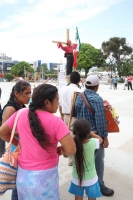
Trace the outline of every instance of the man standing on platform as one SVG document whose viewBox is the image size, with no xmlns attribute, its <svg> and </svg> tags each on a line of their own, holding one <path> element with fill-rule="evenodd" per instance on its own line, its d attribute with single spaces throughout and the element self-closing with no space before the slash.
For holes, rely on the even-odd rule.
<svg viewBox="0 0 133 200">
<path fill-rule="evenodd" d="M 87 108 L 85 103 L 82 99 L 81 95 L 78 95 L 76 100 L 75 103 L 75 114 L 78 119 L 84 118 L 84 119 L 88 120 L 91 126 L 91 130 L 93 131 L 101 137 L 103 138 L 103 142 L 98 150 L 96 150 L 95 155 L 95 164 L 99 182 L 101 190 L 101 193 L 106 196 L 111 196 L 115 193 L 114 192 L 113 190 L 106 187 L 105 187 L 103 179 L 104 173 L 104 149 L 108 147 L 109 144 L 108 139 L 107 124 L 105 116 L 104 106 L 103 103 L 103 99 L 97 93 L 99 86 L 99 80 L 98 76 L 94 75 L 89 75 L 86 80 L 85 86 L 86 88 L 84 92 L 84 95 L 87 102 L 91 105 L 91 109 L 89 109 Z M 92 109 L 93 107 L 93 111 Z"/>
<path fill-rule="evenodd" d="M 66 74 L 67 76 L 71 74 L 73 65 L 73 57 L 74 59 L 73 54 L 73 50 L 75 50 L 77 46 L 77 44 L 71 44 L 71 41 L 69 40 L 67 40 L 67 46 L 63 46 L 61 42 L 59 43 L 58 44 L 58 48 L 62 48 L 61 49 L 66 52 L 65 53 L 64 58 L 65 56 L 67 60 L 66 67 Z"/>
<path fill-rule="evenodd" d="M 75 71 L 70 74 L 70 85 L 63 87 L 59 92 L 59 109 L 62 120 L 64 120 L 65 124 L 68 125 L 68 122 L 70 114 L 72 101 L 74 93 L 75 92 L 81 92 L 81 91 L 78 87 L 78 85 L 80 81 L 80 74 L 77 72 Z M 72 166 L 72 159 L 70 156 L 68 159 L 68 165 L 71 166 Z M 72 119 L 72 123 L 73 123 L 75 119 L 73 115 Z M 72 132 L 69 133 L 72 135 Z"/>
</svg>

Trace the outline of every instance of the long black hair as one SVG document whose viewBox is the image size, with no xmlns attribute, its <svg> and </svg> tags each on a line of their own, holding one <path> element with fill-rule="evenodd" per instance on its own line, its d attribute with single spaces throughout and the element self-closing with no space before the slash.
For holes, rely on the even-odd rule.
<svg viewBox="0 0 133 200">
<path fill-rule="evenodd" d="M 57 94 L 58 91 L 56 87 L 49 84 L 42 84 L 35 88 L 35 90 L 33 92 L 32 98 L 32 102 L 29 106 L 29 115 L 28 113 L 30 127 L 33 135 L 38 141 L 41 147 L 48 151 L 49 149 L 48 147 L 51 145 L 50 140 L 50 136 L 47 134 L 45 132 L 44 128 L 43 128 L 40 120 L 35 112 L 36 109 L 42 109 L 44 107 L 44 103 L 47 99 L 52 103 Z"/>
<path fill-rule="evenodd" d="M 73 127 L 73 134 L 75 135 L 74 139 L 76 146 L 77 152 L 76 150 L 75 159 L 76 168 L 79 180 L 80 186 L 81 184 L 81 183 L 83 179 L 84 169 L 84 165 L 86 164 L 84 156 L 84 151 L 82 141 L 83 143 L 83 140 L 88 138 L 88 134 L 90 133 L 90 125 L 88 121 L 84 119 L 78 119 L 74 122 Z"/>
<path fill-rule="evenodd" d="M 22 93 L 23 93 L 24 89 L 25 91 L 27 87 L 30 87 L 30 84 L 28 82 L 21 80 L 23 81 L 19 81 L 13 86 L 12 91 L 10 95 L 9 101 L 10 100 L 14 100 L 15 98 L 15 91 L 19 93 L 19 94 Z"/>
</svg>

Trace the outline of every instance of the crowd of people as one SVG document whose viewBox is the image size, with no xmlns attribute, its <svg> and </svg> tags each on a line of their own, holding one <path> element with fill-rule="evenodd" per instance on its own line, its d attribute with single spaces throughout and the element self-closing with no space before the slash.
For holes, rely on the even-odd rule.
<svg viewBox="0 0 133 200">
<path fill-rule="evenodd" d="M 23 80 L 18 81 L 13 88 L 9 99 L 2 111 L 2 124 L 0 128 L 0 145 L 1 157 L 4 152 L 5 146 L 5 142 L 9 142 L 15 118 L 18 110 L 23 109 L 18 120 L 17 124 L 15 137 L 13 139 L 13 145 L 12 152 L 20 143 L 21 149 L 18 161 L 18 167 L 16 183 L 16 189 L 12 189 L 12 200 L 42 200 L 46 199 L 51 200 L 60 200 L 59 189 L 59 183 L 58 168 L 59 156 L 62 155 L 68 159 L 68 165 L 73 167 L 71 183 L 68 191 L 75 196 L 75 200 L 82 200 L 85 192 L 88 197 L 88 200 L 93 200 L 103 195 L 106 196 L 111 196 L 114 194 L 114 190 L 106 187 L 103 179 L 104 173 L 104 162 L 105 148 L 108 148 L 109 143 L 108 138 L 107 124 L 104 112 L 103 98 L 97 93 L 99 86 L 100 80 L 97 75 L 89 75 L 84 82 L 85 89 L 83 93 L 79 87 L 80 80 L 80 74 L 75 71 L 70 74 L 70 84 L 64 87 L 58 92 L 58 88 L 50 84 L 41 84 L 36 87 L 31 96 L 31 87 L 29 83 Z M 78 92 L 77 97 L 74 103 L 74 110 L 71 123 L 71 130 L 69 130 L 68 125 L 74 92 Z M 116 76 L 113 80 L 112 84 L 117 89 L 118 78 Z M 92 109 L 88 109 L 86 104 L 82 97 L 83 94 L 86 100 Z M 58 117 L 53 113 L 56 113 L 59 107 L 60 117 Z M 131 83 L 132 79 L 127 78 L 127 82 Z M 58 143 L 62 144 L 59 152 Z M 26 109 L 25 103 L 28 105 Z"/>
<path fill-rule="evenodd" d="M 122 79 L 124 82 L 124 89 L 125 91 L 127 87 L 128 90 L 132 90 L 132 84 L 133 78 L 131 75 L 129 76 L 122 77 Z M 114 88 L 115 91 L 117 88 L 117 86 L 119 78 L 117 76 L 113 77 L 111 75 L 109 79 L 110 89 Z"/>
</svg>

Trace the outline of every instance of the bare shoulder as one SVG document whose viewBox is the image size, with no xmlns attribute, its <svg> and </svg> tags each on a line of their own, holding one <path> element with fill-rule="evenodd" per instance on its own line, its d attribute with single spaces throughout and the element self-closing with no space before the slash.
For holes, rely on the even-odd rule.
<svg viewBox="0 0 133 200">
<path fill-rule="evenodd" d="M 2 123 L 3 123 L 11 116 L 16 112 L 16 109 L 12 106 L 8 106 L 4 109 Z"/>
</svg>

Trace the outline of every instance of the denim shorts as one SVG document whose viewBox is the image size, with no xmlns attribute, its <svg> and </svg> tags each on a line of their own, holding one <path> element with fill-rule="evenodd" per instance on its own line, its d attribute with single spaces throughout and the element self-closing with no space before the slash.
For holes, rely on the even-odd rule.
<svg viewBox="0 0 133 200">
<path fill-rule="evenodd" d="M 70 187 L 68 191 L 72 194 L 74 194 L 76 196 L 84 196 L 84 190 L 86 194 L 89 198 L 97 198 L 102 196 L 100 189 L 100 187 L 98 181 L 93 185 L 89 186 L 81 186 L 81 187 L 77 185 L 76 185 L 72 182 L 71 181 Z"/>
</svg>

